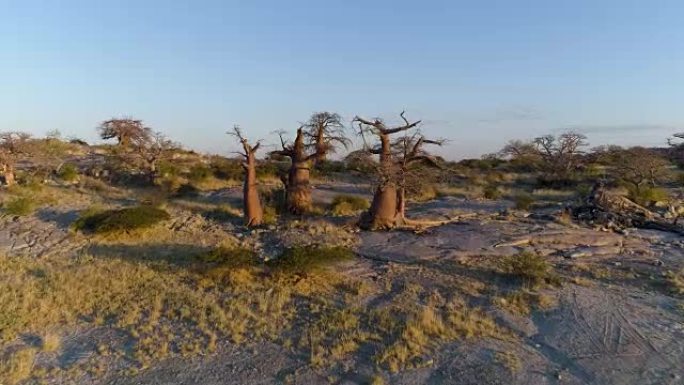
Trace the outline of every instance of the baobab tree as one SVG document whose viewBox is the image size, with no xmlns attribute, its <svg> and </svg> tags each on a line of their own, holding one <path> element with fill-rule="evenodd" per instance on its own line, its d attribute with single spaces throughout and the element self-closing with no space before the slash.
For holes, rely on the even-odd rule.
<svg viewBox="0 0 684 385">
<path fill-rule="evenodd" d="M 133 141 L 144 141 L 150 138 L 153 134 L 150 128 L 145 126 L 142 121 L 129 118 L 123 118 L 119 119 L 112 119 L 102 122 L 98 128 L 99 133 L 101 138 L 105 140 L 112 139 L 116 139 L 119 145 L 125 147 L 129 146 Z"/>
<path fill-rule="evenodd" d="M 394 127 L 389 127 L 379 118 L 369 120 L 356 116 L 353 121 L 358 124 L 358 132 L 364 139 L 368 135 L 375 135 L 381 142 L 376 146 L 367 150 L 372 154 L 379 155 L 378 171 L 379 179 L 370 209 L 362 218 L 360 223 L 362 227 L 374 229 L 379 228 L 392 228 L 397 225 L 399 209 L 398 200 L 398 186 L 397 179 L 398 169 L 393 154 L 391 135 L 409 130 L 419 125 L 421 121 L 408 122 L 403 111 L 400 116 L 405 124 Z"/>
<path fill-rule="evenodd" d="M 4 132 L 0 134 L 0 171 L 2 174 L 2 182 L 9 187 L 16 183 L 15 172 L 15 165 L 19 156 L 26 153 L 28 144 L 30 138 L 30 134 L 21 132 Z"/>
<path fill-rule="evenodd" d="M 286 191 L 286 205 L 289 212 L 296 215 L 300 215 L 310 211 L 312 203 L 310 183 L 310 171 L 312 162 L 319 154 L 316 152 L 310 154 L 306 152 L 307 148 L 305 140 L 304 126 L 299 127 L 294 142 L 288 143 L 283 137 L 283 132 L 279 133 L 282 149 L 270 152 L 270 156 L 283 156 L 289 158 L 291 163 L 287 176 L 282 178 Z"/>
<path fill-rule="evenodd" d="M 341 145 L 346 149 L 351 145 L 351 141 L 346 137 L 341 117 L 338 113 L 323 112 L 319 112 L 313 114 L 309 120 L 304 126 L 304 133 L 309 141 L 309 146 L 315 150 L 316 155 L 314 159 L 315 164 L 319 164 L 326 161 L 329 154 L 334 153 L 337 145 Z"/>
<path fill-rule="evenodd" d="M 261 145 L 261 141 L 257 141 L 255 145 L 251 146 L 248 141 L 243 135 L 238 125 L 233 127 L 233 132 L 228 132 L 228 134 L 235 136 L 241 144 L 243 148 L 242 156 L 244 160 L 242 166 L 245 172 L 243 188 L 243 206 L 245 222 L 247 226 L 260 226 L 263 222 L 263 211 L 257 187 L 256 164 L 256 153 Z"/>
<path fill-rule="evenodd" d="M 424 145 L 442 145 L 444 140 L 433 140 L 425 138 L 420 132 L 415 132 L 411 135 L 405 135 L 395 140 L 392 146 L 397 179 L 397 212 L 398 220 L 402 222 L 406 222 L 405 214 L 407 198 L 407 191 L 417 191 L 425 179 L 426 167 L 435 168 L 440 168 L 438 160 L 433 156 L 423 149 Z"/>
</svg>

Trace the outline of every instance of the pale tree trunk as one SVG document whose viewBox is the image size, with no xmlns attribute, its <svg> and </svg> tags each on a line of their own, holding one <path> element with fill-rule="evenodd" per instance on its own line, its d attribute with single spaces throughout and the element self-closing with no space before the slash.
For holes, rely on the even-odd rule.
<svg viewBox="0 0 684 385">
<path fill-rule="evenodd" d="M 316 149 L 315 162 L 317 165 L 326 161 L 327 159 L 327 147 L 325 141 L 325 135 L 323 127 L 319 127 L 316 138 Z"/>
<path fill-rule="evenodd" d="M 398 192 L 397 201 L 398 199 L 397 208 L 397 215 L 399 220 L 404 220 L 405 218 L 406 204 L 406 191 L 405 187 L 399 187 Z"/>
<path fill-rule="evenodd" d="M 303 132 L 299 129 L 292 149 L 291 160 L 292 163 L 288 175 L 288 182 L 286 187 L 287 205 L 288 211 L 293 214 L 300 215 L 309 212 L 311 209 L 312 203 L 310 181 L 310 175 L 311 161 L 310 157 L 306 155 Z"/>
<path fill-rule="evenodd" d="M 243 190 L 244 217 L 247 226 L 258 226 L 263 224 L 263 210 L 261 204 L 257 188 L 256 165 L 255 154 L 252 152 L 247 157 L 245 167 L 245 177 Z"/>
<path fill-rule="evenodd" d="M 8 164 L 3 164 L 2 169 L 4 184 L 7 186 L 11 186 L 16 184 L 14 167 L 12 165 Z"/>
<path fill-rule="evenodd" d="M 383 228 L 391 228 L 396 226 L 397 219 L 398 203 L 397 187 L 392 177 L 393 169 L 393 163 L 390 145 L 390 139 L 388 134 L 380 134 L 381 144 L 380 163 L 381 161 L 381 173 L 384 180 L 376 189 L 371 206 L 368 213 L 368 217 L 365 225 L 372 229 Z"/>
</svg>

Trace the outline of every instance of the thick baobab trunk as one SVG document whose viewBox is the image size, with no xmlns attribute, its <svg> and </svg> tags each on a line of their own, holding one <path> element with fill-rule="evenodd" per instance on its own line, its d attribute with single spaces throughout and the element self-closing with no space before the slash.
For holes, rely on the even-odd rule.
<svg viewBox="0 0 684 385">
<path fill-rule="evenodd" d="M 292 163 L 288 175 L 288 179 L 286 189 L 288 211 L 293 214 L 300 215 L 310 211 L 312 204 L 310 182 L 310 175 L 311 161 L 310 157 L 306 155 L 303 132 L 299 129 L 293 146 L 291 159 Z"/>
<path fill-rule="evenodd" d="M 398 201 L 397 187 L 391 177 L 393 170 L 392 157 L 389 138 L 388 134 L 380 134 L 381 146 L 380 160 L 382 169 L 382 173 L 385 177 L 385 181 L 378 186 L 375 192 L 371 206 L 367 214 L 367 218 L 363 220 L 364 226 L 372 229 L 383 228 L 390 228 L 395 227 L 397 223 Z"/>
<path fill-rule="evenodd" d="M 315 162 L 317 165 L 323 163 L 327 160 L 327 154 L 328 148 L 325 142 L 325 136 L 324 127 L 319 127 L 316 137 L 316 146 L 315 144 L 316 149 Z"/>
<path fill-rule="evenodd" d="M 3 164 L 2 167 L 2 171 L 3 183 L 7 186 L 11 186 L 15 184 L 16 183 L 15 176 L 14 168 L 12 165 L 8 164 Z"/>
<path fill-rule="evenodd" d="M 406 202 L 406 191 L 405 187 L 399 187 L 397 193 L 397 215 L 400 220 L 402 220 L 405 218 Z"/>
<path fill-rule="evenodd" d="M 253 153 L 247 157 L 245 168 L 245 177 L 243 189 L 243 193 L 244 215 L 247 226 L 260 226 L 263 222 L 263 212 L 257 188 L 256 167 L 256 161 Z"/>
</svg>

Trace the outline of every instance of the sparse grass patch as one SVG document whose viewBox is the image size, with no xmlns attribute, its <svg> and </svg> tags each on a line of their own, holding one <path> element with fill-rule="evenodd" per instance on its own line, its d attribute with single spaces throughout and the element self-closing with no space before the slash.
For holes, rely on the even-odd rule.
<svg viewBox="0 0 684 385">
<path fill-rule="evenodd" d="M 60 167 L 58 173 L 57 171 L 57 176 L 61 179 L 68 182 L 72 182 L 79 179 L 79 174 L 78 170 L 76 166 L 70 163 L 66 163 Z"/>
<path fill-rule="evenodd" d="M 338 216 L 345 216 L 357 214 L 361 211 L 367 210 L 371 206 L 367 199 L 357 196 L 344 194 L 342 195 L 336 195 L 333 199 L 330 205 L 330 210 L 333 215 Z"/>
<path fill-rule="evenodd" d="M 72 226 L 73 230 L 91 232 L 97 234 L 107 234 L 132 231 L 150 227 L 162 221 L 170 219 L 170 215 L 164 210 L 153 206 L 145 205 L 142 205 L 120 209 L 108 210 L 99 212 L 95 211 L 86 211 Z"/>
<path fill-rule="evenodd" d="M 500 190 L 497 185 L 492 184 L 488 184 L 490 185 L 485 186 L 483 190 L 483 195 L 485 199 L 494 200 L 501 198 L 502 194 Z"/>
<path fill-rule="evenodd" d="M 670 292 L 676 295 L 684 295 L 684 269 L 678 272 L 668 271 L 665 276 L 665 281 L 668 287 Z"/>
<path fill-rule="evenodd" d="M 343 247 L 335 247 L 309 246 L 303 247 L 297 246 L 291 248 L 285 249 L 281 255 L 277 258 L 268 262 L 268 265 L 275 270 L 290 273 L 305 273 L 340 261 L 352 259 L 355 255 L 350 249 Z"/>
<path fill-rule="evenodd" d="M 6 214 L 18 216 L 25 216 L 30 214 L 34 212 L 37 206 L 34 200 L 29 197 L 25 196 L 20 196 L 11 198 L 3 204 L 3 210 Z"/>
<path fill-rule="evenodd" d="M 503 352 L 496 352 L 495 357 L 496 361 L 503 365 L 505 367 L 512 373 L 514 374 L 518 372 L 522 369 L 522 363 L 519 357 L 515 353 L 508 351 Z"/>
<path fill-rule="evenodd" d="M 515 208 L 521 210 L 529 210 L 534 202 L 534 198 L 532 195 L 525 193 L 518 193 L 520 194 L 516 194 L 513 198 L 515 204 Z"/>
<path fill-rule="evenodd" d="M 241 217 L 241 213 L 236 209 L 227 204 L 223 204 L 216 207 L 208 211 L 203 214 L 207 219 L 209 219 L 221 222 L 227 222 Z"/>
<path fill-rule="evenodd" d="M 61 337 L 58 333 L 49 330 L 42 334 L 41 339 L 41 350 L 45 352 L 55 352 L 60 348 L 61 344 Z"/>
<path fill-rule="evenodd" d="M 244 268 L 253 267 L 258 264 L 257 254 L 253 250 L 242 247 L 219 247 L 209 252 L 196 257 L 202 262 L 219 264 L 223 266 L 234 268 Z"/>
<path fill-rule="evenodd" d="M 36 350 L 32 348 L 23 348 L 0 360 L 0 383 L 11 385 L 16 384 L 29 378 L 34 365 Z"/>
<path fill-rule="evenodd" d="M 553 274 L 552 267 L 545 258 L 534 253 L 528 252 L 523 252 L 516 255 L 510 256 L 503 259 L 500 264 L 501 269 L 505 273 L 520 279 L 526 284 L 530 284 L 536 286 L 546 283 L 553 284 L 558 284 L 559 280 L 556 274 Z"/>
</svg>

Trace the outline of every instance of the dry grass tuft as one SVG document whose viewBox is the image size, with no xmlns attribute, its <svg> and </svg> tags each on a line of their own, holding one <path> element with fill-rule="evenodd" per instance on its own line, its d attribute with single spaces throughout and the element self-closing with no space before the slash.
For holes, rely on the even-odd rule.
<svg viewBox="0 0 684 385">
<path fill-rule="evenodd" d="M 559 277 L 554 273 L 552 267 L 545 258 L 530 252 L 523 252 L 516 255 L 504 258 L 500 263 L 500 267 L 504 273 L 511 275 L 520 279 L 526 284 L 534 286 L 538 286 L 545 283 L 554 284 L 559 284 Z"/>
<path fill-rule="evenodd" d="M 34 364 L 36 354 L 36 350 L 32 348 L 23 348 L 11 354 L 0 362 L 0 383 L 4 384 L 13 385 L 28 379 L 31 375 Z"/>
<path fill-rule="evenodd" d="M 342 194 L 344 195 L 338 195 L 334 197 L 330 205 L 330 210 L 333 215 L 338 216 L 347 216 L 357 214 L 362 211 L 367 210 L 370 206 L 368 200 L 364 198 L 352 195 Z"/>
</svg>

